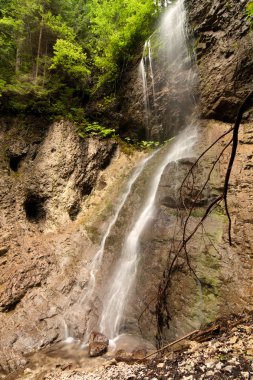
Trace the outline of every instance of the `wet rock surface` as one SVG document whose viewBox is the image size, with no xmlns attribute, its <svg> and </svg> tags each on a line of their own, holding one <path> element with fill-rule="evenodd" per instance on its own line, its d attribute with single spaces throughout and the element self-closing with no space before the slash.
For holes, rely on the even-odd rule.
<svg viewBox="0 0 253 380">
<path fill-rule="evenodd" d="M 209 323 L 218 316 L 238 313 L 242 310 L 253 310 L 252 288 L 252 251 L 253 231 L 250 226 L 252 218 L 252 174 L 247 168 L 252 160 L 251 147 L 252 124 L 246 124 L 241 126 L 238 150 L 232 173 L 228 198 L 230 215 L 232 219 L 232 247 L 228 243 L 228 225 L 226 216 L 222 205 L 211 214 L 187 246 L 187 258 L 184 250 L 181 251 L 174 263 L 166 300 L 169 313 L 168 325 L 164 324 L 161 345 L 198 328 L 201 324 Z M 157 297 L 159 287 L 164 274 L 170 267 L 181 243 L 184 232 L 184 222 L 191 209 L 191 216 L 188 223 L 186 237 L 195 228 L 204 214 L 206 208 L 222 191 L 222 184 L 227 168 L 229 148 L 224 154 L 217 166 L 212 171 L 212 166 L 226 145 L 228 136 L 218 143 L 193 170 L 180 196 L 180 185 L 193 164 L 193 158 L 169 164 L 163 173 L 156 199 L 156 211 L 140 240 L 140 264 L 135 289 L 125 311 L 125 317 L 123 326 L 136 333 L 140 330 L 147 339 L 153 342 L 158 330 L 157 325 L 159 321 L 156 315 Z M 231 126 L 220 122 L 204 120 L 195 152 L 197 156 Z M 210 169 L 212 172 L 205 189 L 201 190 L 209 175 Z M 194 201 L 198 194 L 198 202 Z M 166 313 L 165 307 L 162 312 Z"/>
<path fill-rule="evenodd" d="M 89 344 L 89 356 L 92 357 L 100 356 L 106 353 L 108 348 L 109 343 L 109 339 L 103 334 L 98 332 L 92 332 L 90 336 L 88 346 Z"/>
</svg>

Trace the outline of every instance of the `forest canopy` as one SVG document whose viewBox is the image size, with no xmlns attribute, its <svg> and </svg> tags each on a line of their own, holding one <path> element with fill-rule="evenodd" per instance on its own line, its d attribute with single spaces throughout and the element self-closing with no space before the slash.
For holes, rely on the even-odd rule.
<svg viewBox="0 0 253 380">
<path fill-rule="evenodd" d="M 102 88 L 115 89 L 122 71 L 132 60 L 138 49 L 150 33 L 161 9 L 161 4 L 156 4 L 152 0 L 24 0 L 0 0 L 0 106 L 3 110 L 11 112 L 38 113 L 50 113 L 54 115 L 65 115 L 67 108 L 78 109 L 88 99 L 93 96 Z"/>
</svg>

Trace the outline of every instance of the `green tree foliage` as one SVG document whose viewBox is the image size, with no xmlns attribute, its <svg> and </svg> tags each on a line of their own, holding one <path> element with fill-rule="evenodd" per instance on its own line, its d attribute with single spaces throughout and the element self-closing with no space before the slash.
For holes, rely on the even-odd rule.
<svg viewBox="0 0 253 380">
<path fill-rule="evenodd" d="M 57 39 L 57 40 L 54 46 L 54 55 L 52 59 L 52 63 L 49 69 L 55 69 L 60 68 L 66 73 L 76 79 L 81 79 L 79 80 L 84 81 L 90 73 L 89 69 L 86 67 L 87 55 L 83 52 L 82 47 L 68 40 L 61 39 Z"/>
<path fill-rule="evenodd" d="M 252 26 L 253 24 L 253 1 L 251 1 L 247 4 L 247 8 L 246 10 L 248 18 L 251 23 Z"/>
<path fill-rule="evenodd" d="M 113 2 L 109 0 L 91 0 L 88 2 L 90 29 L 92 36 L 90 46 L 90 50 L 92 55 L 95 68 L 97 68 L 98 76 L 97 84 L 98 88 L 104 81 L 115 81 L 120 73 L 120 69 L 132 58 L 132 55 L 137 46 L 145 40 L 149 34 L 156 16 L 155 8 L 153 0 L 140 1 L 134 0 L 114 0 Z"/>
<path fill-rule="evenodd" d="M 0 96 L 2 95 L 2 108 L 7 107 L 6 109 L 27 112 L 50 112 L 54 114 L 63 114 L 67 112 L 65 108 L 80 109 L 84 98 L 93 94 L 102 86 L 107 86 L 112 91 L 115 87 L 123 69 L 132 59 L 139 47 L 150 33 L 158 14 L 159 7 L 155 5 L 153 0 L 11 0 L 0 0 Z"/>
</svg>

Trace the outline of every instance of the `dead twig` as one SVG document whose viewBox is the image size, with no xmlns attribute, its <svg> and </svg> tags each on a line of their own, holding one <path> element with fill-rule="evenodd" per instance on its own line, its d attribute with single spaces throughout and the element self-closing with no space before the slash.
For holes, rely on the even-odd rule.
<svg viewBox="0 0 253 380">
<path fill-rule="evenodd" d="M 169 348 L 185 339 L 186 339 L 194 335 L 194 334 L 199 333 L 200 330 L 195 330 L 190 333 L 189 333 L 178 339 L 177 340 L 170 343 L 165 346 L 164 346 L 160 349 L 148 355 L 142 359 L 140 360 L 145 360 L 150 357 L 159 353 Z"/>
</svg>

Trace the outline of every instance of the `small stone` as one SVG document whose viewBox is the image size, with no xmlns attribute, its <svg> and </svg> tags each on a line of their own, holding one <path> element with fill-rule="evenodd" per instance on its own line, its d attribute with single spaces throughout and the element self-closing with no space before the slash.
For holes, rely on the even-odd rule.
<svg viewBox="0 0 253 380">
<path fill-rule="evenodd" d="M 205 364 L 207 368 L 209 368 L 214 367 L 214 366 L 216 362 L 215 360 L 209 359 L 211 360 L 207 360 Z"/>
<path fill-rule="evenodd" d="M 237 342 L 235 345 L 234 343 L 233 349 L 239 350 L 243 350 L 244 348 L 243 343 L 241 341 Z"/>
<path fill-rule="evenodd" d="M 165 367 L 165 363 L 158 363 L 157 366 L 157 368 L 164 368 Z"/>
<path fill-rule="evenodd" d="M 0 257 L 5 255 L 8 251 L 9 250 L 9 246 L 0 246 Z"/>
<path fill-rule="evenodd" d="M 228 343 L 233 344 L 234 344 L 238 341 L 238 337 L 237 336 L 233 336 L 233 337 L 229 339 Z"/>
<path fill-rule="evenodd" d="M 24 370 L 24 374 L 31 374 L 32 372 L 33 371 L 29 368 L 27 368 Z"/>
<path fill-rule="evenodd" d="M 249 349 L 248 349 L 246 353 L 248 356 L 253 356 L 253 348 Z"/>
<path fill-rule="evenodd" d="M 103 366 L 106 368 L 110 367 L 111 366 L 117 365 L 117 363 L 116 359 L 111 359 L 113 360 L 110 360 L 106 362 L 105 362 Z"/>
<path fill-rule="evenodd" d="M 238 362 L 237 358 L 234 357 L 232 358 L 226 363 L 236 365 L 240 363 Z"/>
<path fill-rule="evenodd" d="M 231 366 L 226 366 L 225 368 L 224 366 L 224 371 L 231 373 L 233 369 L 233 367 Z"/>
<path fill-rule="evenodd" d="M 216 368 L 217 370 L 221 370 L 221 369 L 223 366 L 224 365 L 220 362 L 216 364 Z"/>
</svg>

